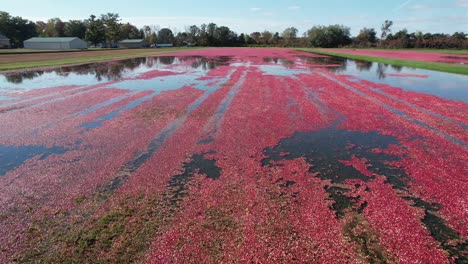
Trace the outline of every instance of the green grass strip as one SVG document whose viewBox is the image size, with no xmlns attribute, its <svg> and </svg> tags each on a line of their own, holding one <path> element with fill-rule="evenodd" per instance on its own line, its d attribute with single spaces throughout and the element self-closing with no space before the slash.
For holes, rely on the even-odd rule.
<svg viewBox="0 0 468 264">
<path fill-rule="evenodd" d="M 361 55 L 340 53 L 338 52 L 329 52 L 322 49 L 297 49 L 297 50 L 306 52 L 340 57 L 366 61 L 376 62 L 398 66 L 431 70 L 459 74 L 468 75 L 468 66 L 466 65 L 449 64 L 441 63 L 429 62 L 406 60 L 396 59 L 380 57 Z"/>
<path fill-rule="evenodd" d="M 27 62 L 12 63 L 3 65 L 0 65 L 0 71 L 15 70 L 43 67 L 48 67 L 70 65 L 84 64 L 89 63 L 102 62 L 106 61 L 127 59 L 134 58 L 149 56 L 153 55 L 168 54 L 180 52 L 190 51 L 204 49 L 202 48 L 177 48 L 175 49 L 163 49 L 156 51 L 151 51 L 138 53 L 134 53 L 113 55 L 108 55 L 94 56 L 96 57 L 89 56 L 78 58 L 74 58 L 55 60 L 50 60 Z M 92 53 L 89 54 L 92 55 Z"/>
<path fill-rule="evenodd" d="M 395 49 L 375 48 L 353 48 L 351 49 L 360 50 L 367 50 L 388 51 L 398 51 L 419 52 L 427 52 L 434 53 L 453 54 L 464 55 L 468 55 L 468 49 L 457 50 L 455 49 L 433 49 L 427 48 L 429 49 L 421 48 L 401 49 Z M 342 48 L 342 49 L 346 50 L 348 50 L 351 48 Z M 335 50 L 339 50 L 340 48 L 336 48 L 338 49 L 333 49 Z"/>
</svg>

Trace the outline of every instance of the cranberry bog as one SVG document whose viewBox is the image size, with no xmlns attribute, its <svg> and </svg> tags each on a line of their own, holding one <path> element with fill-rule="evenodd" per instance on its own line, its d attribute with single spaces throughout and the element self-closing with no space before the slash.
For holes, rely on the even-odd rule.
<svg viewBox="0 0 468 264">
<path fill-rule="evenodd" d="M 280 263 L 467 263 L 468 209 L 467 166 L 468 162 L 467 125 L 468 77 L 464 76 L 312 54 L 285 49 L 243 49 L 228 48 L 179 53 L 175 56 L 160 56 L 41 70 L 8 73 L 0 76 L 0 262 L 93 263 Z"/>
</svg>

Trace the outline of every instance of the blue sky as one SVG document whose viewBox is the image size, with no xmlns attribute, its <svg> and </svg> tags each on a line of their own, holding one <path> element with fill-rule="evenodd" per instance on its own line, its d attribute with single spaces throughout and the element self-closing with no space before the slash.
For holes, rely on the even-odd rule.
<svg viewBox="0 0 468 264">
<path fill-rule="evenodd" d="M 177 31 L 184 31 L 186 26 L 212 22 L 229 27 L 238 33 L 268 30 L 275 31 L 281 31 L 288 26 L 296 26 L 302 33 L 314 25 L 343 24 L 350 26 L 354 35 L 364 26 L 378 29 L 386 18 L 394 21 L 394 31 L 405 28 L 411 31 L 436 32 L 452 33 L 456 31 L 468 32 L 468 0 L 249 0 L 236 0 L 232 1 L 212 0 L 133 0 L 127 1 L 115 0 L 111 1 L 93 0 L 66 1 L 62 0 L 2 0 L 0 10 L 35 21 L 59 16 L 62 20 L 77 19 L 85 19 L 91 14 L 100 14 L 110 12 L 119 13 L 124 22 L 130 22 L 138 26 L 149 25 L 157 25 L 170 28 Z"/>
</svg>

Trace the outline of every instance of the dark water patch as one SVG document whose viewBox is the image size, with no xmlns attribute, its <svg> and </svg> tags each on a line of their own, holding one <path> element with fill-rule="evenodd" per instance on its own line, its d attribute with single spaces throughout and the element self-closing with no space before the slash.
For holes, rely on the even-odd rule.
<svg viewBox="0 0 468 264">
<path fill-rule="evenodd" d="M 54 154 L 60 155 L 66 153 L 68 150 L 62 147 L 55 146 L 50 148 L 43 146 L 0 146 L 0 176 L 4 176 L 8 172 L 15 169 L 23 164 L 28 160 L 34 157 L 39 156 L 39 160 L 43 160 L 50 156 Z"/>
<path fill-rule="evenodd" d="M 353 206 L 357 201 L 357 199 L 352 199 L 345 194 L 350 192 L 350 189 L 334 186 L 327 186 L 326 185 L 325 190 L 329 195 L 329 199 L 330 197 L 334 202 L 331 209 L 335 211 L 337 217 L 342 219 L 345 215 L 345 210 L 347 209 L 351 209 Z"/>
<path fill-rule="evenodd" d="M 335 211 L 337 218 L 343 218 L 348 210 L 361 213 L 365 206 L 357 207 L 360 198 L 346 195 L 354 190 L 351 186 L 342 185 L 348 180 L 359 180 L 366 182 L 373 180 L 376 176 L 366 176 L 354 167 L 345 165 L 341 162 L 355 158 L 365 159 L 369 162 L 368 170 L 378 175 L 384 175 L 389 183 L 396 189 L 407 190 L 407 184 L 410 179 L 401 169 L 389 165 L 389 163 L 400 160 L 401 157 L 391 155 L 375 151 L 377 149 L 386 149 L 391 145 L 398 145 L 399 141 L 394 137 L 381 135 L 377 132 L 359 132 L 343 130 L 332 128 L 328 128 L 319 131 L 311 132 L 295 132 L 291 138 L 282 139 L 278 145 L 264 150 L 265 158 L 262 162 L 263 166 L 271 166 L 276 162 L 284 160 L 292 160 L 303 157 L 311 166 L 309 172 L 316 173 L 319 178 L 330 183 L 324 188 L 333 203 L 331 209 Z M 289 153 L 285 157 L 283 153 Z M 357 184 L 356 189 L 361 187 Z"/>
<path fill-rule="evenodd" d="M 118 176 L 99 186 L 96 191 L 97 197 L 102 200 L 105 200 L 110 197 L 110 196 L 114 191 L 118 189 L 128 180 L 128 176 L 126 175 L 121 175 L 123 176 Z"/>
<path fill-rule="evenodd" d="M 207 178 L 212 179 L 218 179 L 221 175 L 220 168 L 215 165 L 216 161 L 212 160 L 206 159 L 204 155 L 196 154 L 191 157 L 191 161 L 183 164 L 183 173 L 173 176 L 169 182 L 165 196 L 165 199 L 169 201 L 171 204 L 176 205 L 185 197 L 187 196 L 187 188 L 186 186 L 195 174 L 204 174 Z"/>
<path fill-rule="evenodd" d="M 441 243 L 444 249 L 452 255 L 456 259 L 455 263 L 468 263 L 468 256 L 465 254 L 468 250 L 468 241 L 464 239 L 453 229 L 449 227 L 446 223 L 438 214 L 441 208 L 441 205 L 436 203 L 429 203 L 419 198 L 408 196 L 402 198 L 413 203 L 413 206 L 424 209 L 425 213 L 424 217 L 422 220 L 423 224 L 427 227 L 432 237 L 436 240 Z"/>
<path fill-rule="evenodd" d="M 272 166 L 276 162 L 284 160 L 292 160 L 303 157 L 311 166 L 310 173 L 317 173 L 317 177 L 328 183 L 324 188 L 333 202 L 331 209 L 335 211 L 337 218 L 342 219 L 348 213 L 360 215 L 367 206 L 366 202 L 360 204 L 361 197 L 354 197 L 349 194 L 361 187 L 360 183 L 353 186 L 343 184 L 348 180 L 360 180 L 367 182 L 373 180 L 376 176 L 366 176 L 353 167 L 344 165 L 340 160 L 346 161 L 356 157 L 362 159 L 366 159 L 369 163 L 368 170 L 377 175 L 386 176 L 386 182 L 394 188 L 401 197 L 411 202 L 410 206 L 421 208 L 425 210 L 425 216 L 421 221 L 427 228 L 434 239 L 440 242 L 443 248 L 459 263 L 467 263 L 466 255 L 467 245 L 466 239 L 462 239 L 459 233 L 449 227 L 445 221 L 436 213 L 441 209 L 441 205 L 428 202 L 414 196 L 411 192 L 409 186 L 411 179 L 402 169 L 391 165 L 392 162 L 399 161 L 401 157 L 375 151 L 387 149 L 392 145 L 400 145 L 395 137 L 381 135 L 376 132 L 357 132 L 328 128 L 320 131 L 310 132 L 295 132 L 291 138 L 282 139 L 277 146 L 265 149 L 264 153 L 267 157 L 261 162 L 265 166 Z M 365 192 L 372 191 L 366 187 Z M 281 155 L 288 152 L 287 156 Z M 367 248 L 367 244 L 362 244 Z"/>
<path fill-rule="evenodd" d="M 374 178 L 362 174 L 353 167 L 344 165 L 340 160 L 349 160 L 355 157 L 367 159 L 372 165 L 368 169 L 376 174 L 389 173 L 385 176 L 392 177 L 401 178 L 402 185 L 396 187 L 402 188 L 408 177 L 396 168 L 390 167 L 387 163 L 392 161 L 396 161 L 401 158 L 383 153 L 378 153 L 372 150 L 379 149 L 385 149 L 394 144 L 399 144 L 398 140 L 394 137 L 381 135 L 377 132 L 371 132 L 365 133 L 329 128 L 314 132 L 295 132 L 291 138 L 282 139 L 278 145 L 274 147 L 265 149 L 264 154 L 268 157 L 262 161 L 264 166 L 270 165 L 272 161 L 291 160 L 303 157 L 312 165 L 310 172 L 319 172 L 318 176 L 323 180 L 330 180 L 334 183 L 342 183 L 349 179 L 357 179 L 367 182 Z M 281 155 L 289 152 L 288 156 Z M 356 145 L 350 149 L 351 145 Z"/>
<path fill-rule="evenodd" d="M 296 183 L 295 181 L 287 181 L 283 184 L 280 184 L 280 187 L 283 188 L 288 188 L 297 184 Z"/>
</svg>

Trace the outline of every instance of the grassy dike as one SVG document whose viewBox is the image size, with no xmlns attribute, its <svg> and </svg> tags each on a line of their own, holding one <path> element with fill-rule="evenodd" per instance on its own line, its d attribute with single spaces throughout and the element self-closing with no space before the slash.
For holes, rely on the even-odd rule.
<svg viewBox="0 0 468 264">
<path fill-rule="evenodd" d="M 80 53 L 81 56 L 67 56 L 70 52 L 63 52 L 61 57 L 47 58 L 48 53 L 32 54 L 17 54 L 13 56 L 22 56 L 21 61 L 15 62 L 1 60 L 6 57 L 0 56 L 0 71 L 21 70 L 21 69 L 40 68 L 70 65 L 75 65 L 116 60 L 127 59 L 164 54 L 169 54 L 181 52 L 199 50 L 204 48 L 172 48 L 168 49 L 128 49 L 126 53 L 116 49 L 114 54 L 111 50 L 105 54 L 101 54 L 96 51 L 85 51 Z M 29 61 L 27 56 L 35 56 L 38 55 L 42 55 L 41 59 L 31 58 Z M 52 54 L 57 54 L 57 52 L 53 52 Z M 25 55 L 27 59 L 23 59 Z M 75 53 L 79 52 L 71 52 Z"/>
<path fill-rule="evenodd" d="M 468 75 L 468 65 L 461 65 L 441 63 L 429 62 L 406 60 L 396 59 L 380 57 L 361 55 L 340 53 L 338 52 L 331 52 L 321 49 L 296 49 L 299 51 L 327 55 L 347 58 L 366 61 L 376 62 L 398 66 L 424 69 L 445 72 L 459 74 Z"/>
</svg>

